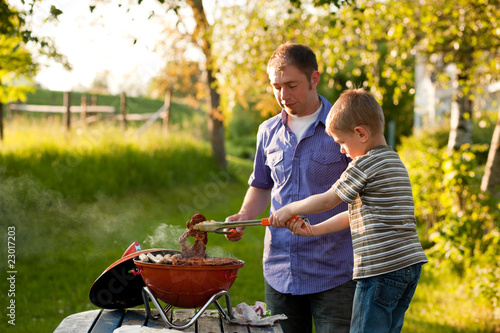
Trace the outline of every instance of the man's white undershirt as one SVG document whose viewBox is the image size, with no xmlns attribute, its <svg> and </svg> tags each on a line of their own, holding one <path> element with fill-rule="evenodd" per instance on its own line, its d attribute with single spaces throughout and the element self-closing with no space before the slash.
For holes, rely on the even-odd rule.
<svg viewBox="0 0 500 333">
<path fill-rule="evenodd" d="M 319 114 L 322 107 L 322 102 L 319 108 L 313 114 L 305 116 L 300 117 L 291 115 L 289 115 L 288 120 L 288 125 L 297 138 L 297 143 L 301 140 L 305 132 L 311 124 L 315 122 Z"/>
</svg>

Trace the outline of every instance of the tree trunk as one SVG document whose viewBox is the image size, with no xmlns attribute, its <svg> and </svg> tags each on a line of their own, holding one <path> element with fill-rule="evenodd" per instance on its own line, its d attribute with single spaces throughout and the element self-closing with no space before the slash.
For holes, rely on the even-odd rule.
<svg viewBox="0 0 500 333">
<path fill-rule="evenodd" d="M 211 41 L 212 32 L 211 27 L 208 22 L 204 11 L 203 2 L 199 0 L 186 0 L 187 4 L 192 8 L 196 24 L 192 37 L 202 50 L 206 58 L 206 70 L 208 90 L 208 125 L 213 153 L 219 165 L 226 169 L 227 163 L 225 154 L 224 139 L 224 134 L 223 115 L 220 111 L 220 96 L 216 90 L 215 83 L 215 74 L 213 71 Z"/>
<path fill-rule="evenodd" d="M 126 131 L 127 127 L 127 108 L 126 93 L 124 92 L 123 91 L 120 95 L 120 110 L 122 118 L 121 125 L 123 131 Z"/>
<path fill-rule="evenodd" d="M 414 119 L 414 129 L 420 130 L 421 129 L 435 126 L 436 115 L 435 100 L 436 89 L 432 81 L 430 72 L 427 68 L 428 64 L 428 58 L 420 53 L 417 53 L 416 57 L 415 76 L 415 85 L 416 91 L 415 96 Z"/>
<path fill-rule="evenodd" d="M 3 105 L 0 101 L 0 141 L 4 140 L 3 139 L 4 133 L 4 119 L 3 115 L 4 115 L 3 109 Z"/>
<path fill-rule="evenodd" d="M 488 158 L 485 169 L 485 173 L 482 179 L 481 190 L 484 191 L 488 191 L 494 196 L 500 198 L 500 134 L 500 110 L 499 113 L 495 129 L 493 135 L 489 151 Z"/>
<path fill-rule="evenodd" d="M 170 118 L 171 104 L 172 88 L 168 88 L 165 92 L 164 99 L 164 104 L 165 108 L 164 113 L 162 117 L 163 118 L 162 127 L 162 131 L 164 135 L 167 135 L 168 133 L 169 124 Z"/>
<path fill-rule="evenodd" d="M 225 150 L 223 115 L 219 110 L 220 102 L 220 96 L 213 86 L 215 79 L 211 70 L 207 68 L 207 81 L 209 90 L 208 105 L 209 109 L 208 116 L 209 133 L 210 131 L 212 149 L 217 162 L 220 165 L 225 169 L 227 165 Z"/>
<path fill-rule="evenodd" d="M 448 144 L 448 151 L 458 150 L 464 144 L 472 144 L 472 131 L 473 127 L 472 120 L 472 100 L 466 96 L 462 95 L 455 97 L 457 99 L 452 101 L 451 110 L 451 123 L 450 134 Z"/>
</svg>

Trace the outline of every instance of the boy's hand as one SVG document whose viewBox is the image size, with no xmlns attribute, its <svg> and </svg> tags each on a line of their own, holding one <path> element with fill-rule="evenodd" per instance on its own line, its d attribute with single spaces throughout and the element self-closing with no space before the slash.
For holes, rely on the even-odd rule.
<svg viewBox="0 0 500 333">
<path fill-rule="evenodd" d="M 281 228 L 288 227 L 287 224 L 288 220 L 294 216 L 295 215 L 291 214 L 287 206 L 285 206 L 278 210 L 273 213 L 269 218 L 269 222 L 271 226 L 277 228 Z"/>
<path fill-rule="evenodd" d="M 312 227 L 307 221 L 300 217 L 299 218 L 294 220 L 289 223 L 288 223 L 287 227 L 294 235 L 307 236 L 314 236 L 313 232 Z"/>
</svg>

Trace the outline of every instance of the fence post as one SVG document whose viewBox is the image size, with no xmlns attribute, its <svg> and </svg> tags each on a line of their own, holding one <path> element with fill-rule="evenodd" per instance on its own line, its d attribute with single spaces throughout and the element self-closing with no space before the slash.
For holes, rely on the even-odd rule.
<svg viewBox="0 0 500 333">
<path fill-rule="evenodd" d="M 71 127 L 71 114 L 70 110 L 71 104 L 71 93 L 69 92 L 64 92 L 63 99 L 63 103 L 65 107 L 66 123 L 66 128 L 68 132 L 70 131 Z"/>
<path fill-rule="evenodd" d="M 81 97 L 81 105 L 82 109 L 81 116 L 81 120 L 83 124 L 84 129 L 85 128 L 87 124 L 87 96 L 84 94 L 82 94 Z"/>
<path fill-rule="evenodd" d="M 172 92 L 172 89 L 167 89 L 165 93 L 164 101 L 165 109 L 163 113 L 163 117 L 162 130 L 165 135 L 168 133 L 169 122 L 170 104 Z"/>
<path fill-rule="evenodd" d="M 122 118 L 122 128 L 125 132 L 127 126 L 126 113 L 127 115 L 126 104 L 126 93 L 124 92 L 122 92 L 120 98 L 120 107 Z"/>
</svg>

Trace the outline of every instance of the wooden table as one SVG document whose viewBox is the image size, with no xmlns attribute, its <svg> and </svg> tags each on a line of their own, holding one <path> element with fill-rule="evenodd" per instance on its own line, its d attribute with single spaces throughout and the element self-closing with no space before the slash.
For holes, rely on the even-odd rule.
<svg viewBox="0 0 500 333">
<path fill-rule="evenodd" d="M 108 310 L 92 310 L 71 315 L 65 318 L 56 329 L 53 333 L 111 333 L 117 328 L 126 326 L 139 325 L 143 326 L 145 322 L 145 310 L 142 308 L 130 308 L 132 309 Z M 221 318 L 217 310 L 206 310 L 200 318 L 190 327 L 182 331 L 174 329 L 169 329 L 165 322 L 160 318 L 159 320 L 148 318 L 145 326 L 140 328 L 140 332 L 149 333 L 171 333 L 175 332 L 196 333 L 284 333 L 278 323 L 273 326 L 266 326 L 260 327 L 232 324 Z M 172 321 L 175 325 L 181 325 L 187 323 L 194 315 L 194 309 L 179 309 L 175 308 L 173 312 Z M 155 315 L 159 312 L 155 309 L 151 311 Z"/>
</svg>

